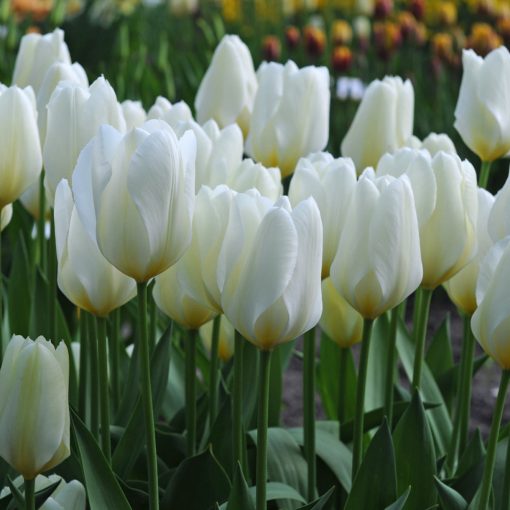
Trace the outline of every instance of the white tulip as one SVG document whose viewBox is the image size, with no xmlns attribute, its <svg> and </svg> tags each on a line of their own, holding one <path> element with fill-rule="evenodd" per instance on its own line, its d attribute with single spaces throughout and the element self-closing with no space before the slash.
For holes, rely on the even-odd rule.
<svg viewBox="0 0 510 510">
<path fill-rule="evenodd" d="M 136 127 L 139 127 L 147 121 L 147 115 L 140 101 L 125 100 L 121 104 L 122 111 L 126 122 L 126 129 L 129 130 Z"/>
</svg>

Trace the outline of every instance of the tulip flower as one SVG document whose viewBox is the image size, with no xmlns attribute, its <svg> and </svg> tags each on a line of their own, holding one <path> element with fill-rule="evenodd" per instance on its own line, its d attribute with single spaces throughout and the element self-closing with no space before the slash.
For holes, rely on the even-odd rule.
<svg viewBox="0 0 510 510">
<path fill-rule="evenodd" d="M 334 159 L 329 153 L 316 153 L 300 159 L 293 175 L 289 189 L 289 199 L 293 205 L 310 196 L 314 198 L 320 210 L 323 224 L 324 234 L 323 260 L 322 267 L 322 277 L 326 278 L 329 274 L 331 264 L 336 254 L 338 244 L 346 219 L 352 194 L 356 185 L 356 172 L 352 160 L 345 158 Z"/>
<path fill-rule="evenodd" d="M 0 210 L 17 199 L 32 183 L 37 182 L 42 166 L 41 151 L 37 126 L 37 115 L 35 105 L 35 97 L 31 88 L 21 89 L 16 86 L 8 88 L 0 84 L 0 180 L 2 184 L 0 188 Z"/>
<path fill-rule="evenodd" d="M 232 357 L 234 353 L 234 341 L 235 331 L 232 325 L 225 317 L 221 317 L 218 342 L 218 357 L 224 362 L 228 362 Z M 213 330 L 213 321 L 209 321 L 199 328 L 199 334 L 203 344 L 205 346 L 206 350 L 210 352 L 212 347 L 211 342 Z"/>
<path fill-rule="evenodd" d="M 493 246 L 493 241 L 489 235 L 489 215 L 494 202 L 494 196 L 485 190 L 480 188 L 478 190 L 478 213 L 476 231 L 478 242 L 478 248 L 475 257 L 463 268 L 451 278 L 443 284 L 450 298 L 459 309 L 464 313 L 471 316 L 477 308 L 476 297 L 476 285 L 480 267 L 480 264 L 487 252 Z"/>
<path fill-rule="evenodd" d="M 34 33 L 26 34 L 21 40 L 20 47 L 16 59 L 12 83 L 21 87 L 32 86 L 36 94 L 37 94 L 49 68 L 56 62 L 60 62 L 71 65 L 71 60 L 68 48 L 64 40 L 64 32 L 57 28 L 51 33 L 43 35 Z"/>
<path fill-rule="evenodd" d="M 502 46 L 487 55 L 485 59 L 476 55 L 473 50 L 463 50 L 462 60 L 464 70 L 458 100 L 455 111 L 455 127 L 468 147 L 480 157 L 483 162 L 490 162 L 506 154 L 510 149 L 510 55 L 506 47 Z"/>
<path fill-rule="evenodd" d="M 70 455 L 70 425 L 68 401 L 68 386 L 69 372 L 67 348 L 62 341 L 55 350 L 51 342 L 39 337 L 34 341 L 18 336 L 13 336 L 6 349 L 0 372 L 0 456 L 27 480 L 32 480 L 38 474 L 58 465 Z"/>
<path fill-rule="evenodd" d="M 185 131 L 190 130 L 194 132 L 197 142 L 197 147 L 195 181 L 195 192 L 197 193 L 202 185 L 206 185 L 210 187 L 228 183 L 230 177 L 241 163 L 243 154 L 243 139 L 241 130 L 237 125 L 233 124 L 221 129 L 213 119 L 201 126 L 194 121 L 180 122 L 175 130 L 178 135 L 182 135 Z"/>
<path fill-rule="evenodd" d="M 55 226 L 56 248 L 58 264 L 58 284 L 60 289 L 73 304 L 99 317 L 106 317 L 110 312 L 124 304 L 136 295 L 136 285 L 135 281 L 122 273 L 108 262 L 85 230 L 76 210 L 70 188 L 66 180 L 62 180 L 58 185 L 55 200 Z"/>
<path fill-rule="evenodd" d="M 147 116 L 142 104 L 140 101 L 136 101 L 126 100 L 121 103 L 122 111 L 126 122 L 126 126 L 127 130 L 137 127 L 139 127 L 145 123 Z"/>
<path fill-rule="evenodd" d="M 84 486 L 77 480 L 73 480 L 67 483 L 62 482 L 40 508 L 40 510 L 86 510 L 86 494 Z"/>
<path fill-rule="evenodd" d="M 488 220 L 488 230 L 492 240 L 494 243 L 510 235 L 510 177 L 508 177 L 503 187 L 498 192 L 495 197 L 495 200 L 490 212 Z"/>
<path fill-rule="evenodd" d="M 290 61 L 284 65 L 273 63 L 262 63 L 257 72 L 259 86 L 255 99 L 248 137 L 246 141 L 246 152 L 254 159 L 268 167 L 279 166 L 283 178 L 291 174 L 300 158 L 312 152 L 323 150 L 328 141 L 330 92 L 329 73 L 327 68 L 311 66 L 299 69 L 294 62 Z"/>
<path fill-rule="evenodd" d="M 365 167 L 376 166 L 380 158 L 387 152 L 392 152 L 405 145 L 408 139 L 412 136 L 414 116 L 414 92 L 412 84 L 408 79 L 404 83 L 400 77 L 385 77 L 382 81 L 374 80 L 367 88 L 351 125 L 341 144 L 341 152 L 343 156 L 352 158 L 359 174 Z M 376 123 L 373 119 L 378 119 Z"/>
<path fill-rule="evenodd" d="M 157 119 L 166 121 L 175 131 L 181 122 L 188 122 L 193 120 L 191 111 L 188 105 L 182 101 L 173 104 L 165 98 L 159 95 L 155 102 L 148 111 L 147 116 L 147 120 Z"/>
<path fill-rule="evenodd" d="M 478 209 L 476 174 L 473 167 L 467 160 L 461 161 L 458 156 L 441 152 L 432 158 L 428 152 L 404 148 L 392 155 L 387 154 L 381 160 L 377 168 L 377 175 L 388 175 L 399 176 L 405 173 L 409 177 L 413 190 L 420 229 L 420 239 L 423 268 L 423 277 L 422 286 L 426 289 L 433 289 L 452 277 L 472 259 L 477 249 L 476 228 Z"/>
<path fill-rule="evenodd" d="M 202 124 L 210 119 L 214 119 L 222 129 L 230 124 L 237 123 L 245 135 L 248 133 L 255 96 L 257 89 L 257 79 L 250 51 L 243 41 L 236 35 L 225 35 L 216 48 L 209 66 L 200 84 L 195 100 L 195 106 L 198 122 Z M 225 81 L 225 76 L 230 77 Z"/>
<path fill-rule="evenodd" d="M 49 198 L 53 202 L 57 185 L 64 178 L 71 182 L 72 174 L 80 152 L 96 133 L 101 124 L 108 124 L 122 131 L 125 131 L 125 121 L 114 91 L 107 81 L 101 77 L 96 80 L 88 89 L 75 83 L 64 82 L 60 84 L 52 95 L 48 105 L 48 113 L 47 130 L 43 153 L 44 163 L 46 174 L 46 185 Z"/>
<path fill-rule="evenodd" d="M 256 163 L 249 158 L 243 160 L 237 169 L 231 173 L 227 181 L 227 185 L 232 189 L 239 192 L 245 192 L 253 188 L 258 190 L 262 196 L 268 197 L 275 202 L 283 193 L 283 187 L 281 181 L 281 174 L 279 168 L 275 167 L 267 168 L 260 163 Z"/>
<path fill-rule="evenodd" d="M 0 232 L 5 229 L 10 222 L 12 218 L 13 213 L 13 209 L 12 204 L 9 204 L 3 208 L 0 213 Z"/>
<path fill-rule="evenodd" d="M 179 141 L 172 129 L 160 121 L 149 121 L 140 128 L 135 129 L 124 135 L 109 126 L 102 126 L 97 134 L 80 154 L 73 176 L 72 188 L 77 210 L 87 232 L 96 242 L 103 255 L 119 270 L 139 282 L 145 282 L 166 270 L 180 258 L 191 242 L 191 230 L 194 199 L 194 178 L 195 136 L 187 131 Z"/>
<path fill-rule="evenodd" d="M 422 142 L 420 148 L 428 151 L 433 158 L 438 152 L 442 151 L 451 154 L 457 154 L 457 152 L 454 143 L 448 135 L 444 133 L 430 133 Z"/>
</svg>

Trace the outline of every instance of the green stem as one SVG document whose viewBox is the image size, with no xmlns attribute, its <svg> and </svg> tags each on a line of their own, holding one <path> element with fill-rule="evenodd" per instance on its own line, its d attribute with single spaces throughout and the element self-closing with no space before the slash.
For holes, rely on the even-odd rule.
<svg viewBox="0 0 510 510">
<path fill-rule="evenodd" d="M 363 326 L 363 334 L 356 391 L 356 404 L 354 426 L 353 448 L 352 479 L 354 481 L 363 457 L 362 441 L 363 437 L 364 421 L 364 406 L 366 382 L 371 333 L 374 320 L 365 318 Z"/>
<path fill-rule="evenodd" d="M 482 161 L 481 166 L 481 168 L 479 178 L 479 187 L 485 189 L 487 189 L 489 180 L 490 170 L 492 162 L 490 161 Z"/>
<path fill-rule="evenodd" d="M 304 437 L 304 450 L 308 468 L 307 489 L 307 495 L 308 501 L 312 501 L 315 497 L 316 487 L 316 466 L 315 443 L 315 344 L 315 328 L 313 328 L 304 335 L 304 353 L 303 376 L 303 398 L 304 420 L 304 427 L 303 431 Z"/>
<path fill-rule="evenodd" d="M 80 310 L 80 344 L 79 377 L 79 414 L 83 421 L 86 422 L 87 398 L 88 368 L 89 348 L 87 318 L 84 310 Z"/>
<path fill-rule="evenodd" d="M 111 462 L 110 424 L 109 397 L 108 374 L 107 348 L 106 319 L 101 317 L 97 319 L 98 327 L 98 346 L 99 374 L 101 430 L 101 444 L 102 450 L 108 462 Z"/>
<path fill-rule="evenodd" d="M 502 493 L 501 508 L 506 509 L 510 508 L 510 437 L 507 440 L 507 447 L 505 465 L 505 469 L 503 479 L 503 486 Z"/>
<path fill-rule="evenodd" d="M 192 456 L 196 454 L 196 430 L 197 426 L 196 421 L 196 350 L 197 330 L 190 330 L 187 336 L 184 340 L 186 359 L 186 384 L 185 388 L 186 402 L 186 419 L 187 441 L 188 456 Z"/>
<path fill-rule="evenodd" d="M 475 347 L 475 339 L 470 326 L 471 317 L 467 316 L 464 319 L 464 332 L 465 336 L 463 358 L 465 355 L 465 362 L 464 383 L 461 388 L 460 396 L 462 404 L 460 417 L 461 421 L 459 439 L 459 451 L 463 452 L 467 444 L 471 406 L 472 385 L 473 367 Z"/>
<path fill-rule="evenodd" d="M 140 357 L 139 356 L 143 406 L 144 408 L 144 413 L 146 440 L 148 469 L 149 495 L 150 510 L 159 510 L 158 473 L 156 444 L 153 407 L 150 372 L 150 360 L 147 321 L 147 282 L 137 283 L 138 311 L 138 318 Z"/>
<path fill-rule="evenodd" d="M 433 290 L 427 289 L 420 287 L 417 291 L 417 296 L 418 300 L 416 303 L 419 307 L 417 314 L 417 321 L 414 325 L 414 329 L 413 333 L 415 344 L 415 357 L 414 362 L 412 386 L 420 390 L 421 382 L 421 376 L 425 351 L 426 336 L 429 312 L 432 294 Z"/>
<path fill-rule="evenodd" d="M 112 392 L 112 399 L 113 409 L 117 411 L 120 400 L 119 360 L 119 356 L 120 340 L 119 336 L 120 328 L 120 310 L 116 309 L 111 313 L 110 318 L 109 350 L 110 373 Z"/>
<path fill-rule="evenodd" d="M 492 486 L 493 473 L 495 462 L 496 447 L 498 439 L 500 426 L 502 418 L 508 385 L 510 378 L 510 370 L 503 370 L 500 383 L 496 404 L 494 411 L 485 462 L 483 478 L 478 510 L 487 510 Z"/>
<path fill-rule="evenodd" d="M 46 272 L 47 266 L 47 260 L 45 232 L 45 196 L 44 177 L 45 173 L 43 169 L 40 175 L 39 182 L 39 217 L 37 221 L 37 231 L 39 250 L 39 264 L 45 273 Z"/>
<path fill-rule="evenodd" d="M 346 419 L 346 406 L 347 378 L 347 370 L 348 360 L 350 348 L 346 348 L 340 347 L 339 383 L 338 406 L 339 437 L 340 442 L 341 440 L 341 433 L 342 425 Z"/>
<path fill-rule="evenodd" d="M 24 478 L 24 484 L 25 492 L 24 496 L 25 500 L 25 510 L 35 510 L 35 478 L 29 480 Z"/>
<path fill-rule="evenodd" d="M 91 432 L 94 438 L 98 441 L 99 435 L 99 399 L 98 368 L 98 344 L 96 319 L 93 315 L 88 315 L 89 320 L 88 329 L 89 336 L 88 336 L 90 352 L 91 398 L 90 396 L 91 408 Z"/>
<path fill-rule="evenodd" d="M 56 319 L 57 282 L 57 262 L 56 255 L 55 232 L 54 218 L 52 213 L 51 222 L 51 228 L 50 241 L 48 244 L 48 269 L 47 273 L 48 281 L 48 290 L 49 294 L 48 299 L 48 328 L 50 336 L 54 343 L 57 341 Z"/>
<path fill-rule="evenodd" d="M 398 321 L 400 314 L 400 305 L 393 308 L 390 313 L 390 325 L 388 341 L 388 351 L 387 368 L 385 386 L 385 414 L 390 430 L 392 426 L 393 414 L 394 390 L 395 362 L 396 340 Z"/>
<path fill-rule="evenodd" d="M 154 352 L 156 344 L 157 328 L 157 309 L 156 304 L 151 291 L 148 294 L 149 313 L 150 317 L 149 327 L 150 325 L 149 338 L 149 345 L 150 353 Z"/>
<path fill-rule="evenodd" d="M 244 339 L 236 329 L 235 334 L 234 369 L 234 377 L 232 393 L 232 412 L 233 434 L 233 469 L 239 463 L 244 467 L 244 462 L 243 419 L 242 414 L 243 410 L 242 401 L 243 396 L 242 392 L 243 374 L 243 359 Z"/>
<path fill-rule="evenodd" d="M 267 453 L 268 431 L 268 415 L 269 393 L 270 373 L 271 355 L 272 351 L 265 350 L 260 352 L 260 380 L 258 406 L 257 448 L 256 475 L 256 510 L 266 510 L 266 494 L 267 472 Z"/>
<path fill-rule="evenodd" d="M 212 429 L 217 414 L 218 400 L 218 372 L 219 358 L 218 354 L 219 350 L 219 337 L 221 322 L 221 315 L 219 315 L 214 318 L 213 324 L 211 344 L 210 372 L 209 389 L 209 420 L 210 428 Z"/>
</svg>

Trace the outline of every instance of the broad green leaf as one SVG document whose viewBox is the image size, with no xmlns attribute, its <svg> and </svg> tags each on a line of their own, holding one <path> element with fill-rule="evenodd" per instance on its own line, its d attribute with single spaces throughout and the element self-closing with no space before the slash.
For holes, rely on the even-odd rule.
<svg viewBox="0 0 510 510">
<path fill-rule="evenodd" d="M 334 474 L 336 478 L 348 493 L 351 489 L 352 452 L 338 439 L 338 426 L 335 435 L 319 428 L 316 429 L 316 454 L 329 468 Z M 304 444 L 303 430 L 301 427 L 287 430 L 294 438 L 302 448 Z"/>
<path fill-rule="evenodd" d="M 165 424 L 156 424 L 156 439 L 158 456 L 165 464 L 170 469 L 175 468 L 187 457 L 187 447 L 186 436 L 172 432 Z"/>
<path fill-rule="evenodd" d="M 214 506 L 216 502 L 226 501 L 230 491 L 230 482 L 225 472 L 212 454 L 212 450 L 208 449 L 198 455 L 188 458 L 181 463 L 175 472 L 168 485 L 161 503 L 161 508 L 168 509 L 206 510 Z"/>
<path fill-rule="evenodd" d="M 212 428 L 208 443 L 211 444 L 216 457 L 229 476 L 233 477 L 232 468 L 233 461 L 232 434 L 232 408 L 230 399 L 225 399 L 216 418 Z"/>
<path fill-rule="evenodd" d="M 440 457 L 447 453 L 452 433 L 452 423 L 449 416 L 445 402 L 431 372 L 426 363 L 424 363 L 422 371 L 421 382 L 421 396 L 424 401 L 441 405 L 436 408 L 428 412 L 427 418 L 430 422 L 430 425 L 434 440 L 437 456 Z M 409 381 L 412 381 L 415 347 L 404 324 L 400 321 L 397 334 L 397 348 L 399 356 Z M 411 499 L 415 492 L 413 488 Z"/>
<path fill-rule="evenodd" d="M 169 421 L 183 408 L 185 401 L 185 362 L 183 352 L 172 343 L 170 357 L 170 367 L 168 375 L 167 388 L 162 408 L 162 413 Z"/>
<path fill-rule="evenodd" d="M 390 431 L 385 419 L 370 443 L 358 473 L 355 479 L 344 510 L 370 509 L 383 508 L 394 502 L 397 496 L 397 487 L 394 449 Z"/>
<path fill-rule="evenodd" d="M 240 509 L 247 510 L 255 510 L 255 503 L 251 494 L 247 483 L 243 475 L 241 467 L 239 463 L 237 463 L 235 474 L 226 510 L 236 510 Z"/>
<path fill-rule="evenodd" d="M 432 374 L 436 379 L 454 366 L 451 344 L 450 319 L 449 313 L 447 315 L 440 327 L 434 335 L 426 354 L 426 361 Z"/>
<path fill-rule="evenodd" d="M 434 477 L 435 483 L 438 493 L 440 503 L 443 510 L 467 510 L 468 504 L 464 498 L 455 490 L 444 483 L 436 477 Z"/>
<path fill-rule="evenodd" d="M 397 484 L 398 492 L 402 492 L 411 486 L 412 490 L 405 506 L 406 510 L 422 510 L 436 503 L 436 493 L 433 477 L 436 473 L 436 463 L 432 436 L 422 403 L 419 395 L 416 391 L 408 408 L 398 422 L 393 435 L 393 440 L 395 451 L 397 475 Z"/>
<path fill-rule="evenodd" d="M 258 383 L 259 351 L 254 345 L 247 341 L 245 342 L 243 350 L 243 419 L 246 431 L 256 427 L 256 415 L 255 411 L 257 402 L 258 390 Z"/>
<path fill-rule="evenodd" d="M 102 510 L 106 509 L 127 510 L 131 508 L 112 471 L 98 445 L 86 427 L 75 412 L 72 410 L 72 423 L 75 433 L 82 465 L 85 483 L 89 502 L 91 510 Z"/>
<path fill-rule="evenodd" d="M 45 338 L 49 338 L 48 319 L 49 314 L 48 309 L 48 283 L 46 278 L 42 273 L 38 267 L 36 270 L 35 278 L 33 302 L 38 304 L 31 308 L 30 329 L 30 337 L 35 338 L 42 334 Z"/>
<path fill-rule="evenodd" d="M 316 500 L 304 506 L 299 508 L 298 510 L 321 510 L 325 509 L 333 494 L 335 490 L 335 487 L 331 487 L 329 490 Z"/>
<path fill-rule="evenodd" d="M 402 510 L 408 498 L 411 491 L 411 487 L 408 487 L 408 488 L 395 502 L 384 509 L 385 510 Z"/>
</svg>

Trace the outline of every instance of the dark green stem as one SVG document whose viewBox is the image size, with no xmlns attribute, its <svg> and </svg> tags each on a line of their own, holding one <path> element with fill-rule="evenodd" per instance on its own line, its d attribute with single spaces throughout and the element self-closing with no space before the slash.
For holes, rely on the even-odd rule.
<svg viewBox="0 0 510 510">
<path fill-rule="evenodd" d="M 99 371 L 100 404 L 101 428 L 101 445 L 103 453 L 108 462 L 111 462 L 110 424 L 109 396 L 108 373 L 107 346 L 106 323 L 106 319 L 101 317 L 97 319 L 98 327 L 98 349 Z"/>
<path fill-rule="evenodd" d="M 496 404 L 494 411 L 485 462 L 483 478 L 478 510 L 488 510 L 489 500 L 492 486 L 492 482 L 495 460 L 496 449 L 506 396 L 507 389 L 510 378 L 510 371 L 505 369 L 502 373 Z"/>
<path fill-rule="evenodd" d="M 481 166 L 479 178 L 479 187 L 484 189 L 488 189 L 487 188 L 489 182 L 490 170 L 492 162 L 490 161 L 482 161 Z"/>
<path fill-rule="evenodd" d="M 24 478 L 24 487 L 25 509 L 28 510 L 35 510 L 35 478 L 28 480 Z"/>
<path fill-rule="evenodd" d="M 149 325 L 150 329 L 149 334 L 149 343 L 150 353 L 154 352 L 156 344 L 157 338 L 156 339 L 157 333 L 157 307 L 151 291 L 148 295 L 149 310 L 150 320 Z"/>
<path fill-rule="evenodd" d="M 219 348 L 219 337 L 221 322 L 221 315 L 219 315 L 214 318 L 213 325 L 211 343 L 209 393 L 209 418 L 210 428 L 212 428 L 217 415 L 218 399 L 218 374 L 219 354 L 218 356 Z"/>
<path fill-rule="evenodd" d="M 112 399 L 113 409 L 117 411 L 120 400 L 120 391 L 119 368 L 119 358 L 120 340 L 119 336 L 120 332 L 120 310 L 116 308 L 110 315 L 109 353 L 111 386 L 112 390 Z"/>
<path fill-rule="evenodd" d="M 272 351 L 265 350 L 260 352 L 260 373 L 258 409 L 257 446 L 256 477 L 256 510 L 266 510 L 266 494 L 267 472 L 267 454 L 268 432 L 268 414 L 269 392 L 271 356 Z"/>
<path fill-rule="evenodd" d="M 363 446 L 364 410 L 365 393 L 371 333 L 374 320 L 365 318 L 363 326 L 363 333 L 356 391 L 356 404 L 354 426 L 353 448 L 352 479 L 354 481 L 362 461 L 363 455 Z"/>
<path fill-rule="evenodd" d="M 243 416 L 242 417 L 243 408 L 242 404 L 243 360 L 244 339 L 238 331 L 235 331 L 234 371 L 234 376 L 232 394 L 232 412 L 233 434 L 233 465 L 234 469 L 238 462 L 244 466 Z"/>
<path fill-rule="evenodd" d="M 340 442 L 341 440 L 341 433 L 342 425 L 346 419 L 346 404 L 347 382 L 347 368 L 350 348 L 340 347 L 339 383 L 338 406 L 339 437 Z"/>
<path fill-rule="evenodd" d="M 86 422 L 87 406 L 87 395 L 88 373 L 89 345 L 86 311 L 80 309 L 80 348 L 79 371 L 79 414 L 83 421 Z"/>
<path fill-rule="evenodd" d="M 308 468 L 307 489 L 307 497 L 309 502 L 315 499 L 316 485 L 316 466 L 315 443 L 315 342 L 315 328 L 313 328 L 304 335 L 304 353 L 303 376 L 303 394 L 304 426 L 303 430 L 304 438 L 304 450 Z"/>
<path fill-rule="evenodd" d="M 419 308 L 417 314 L 417 322 L 413 325 L 415 329 L 414 329 L 413 333 L 415 344 L 415 357 L 414 362 L 412 386 L 420 390 L 421 382 L 421 376 L 425 352 L 425 347 L 427 328 L 431 299 L 433 290 L 427 289 L 420 287 L 417 291 L 417 295 Z"/>
<path fill-rule="evenodd" d="M 394 386 L 396 341 L 398 321 L 400 314 L 400 305 L 393 308 L 390 312 L 390 325 L 388 341 L 388 351 L 387 368 L 385 386 L 385 413 L 388 424 L 391 430 L 393 417 Z"/>
<path fill-rule="evenodd" d="M 475 348 L 475 339 L 470 326 L 471 317 L 467 315 L 464 319 L 464 343 L 463 356 L 465 360 L 464 382 L 461 387 L 460 397 L 462 404 L 460 416 L 459 452 L 463 452 L 467 444 L 471 406 L 472 384 L 473 367 Z"/>
<path fill-rule="evenodd" d="M 91 394 L 90 398 L 91 406 L 91 433 L 97 442 L 99 438 L 99 409 L 98 358 L 98 340 L 96 319 L 93 315 L 88 315 L 89 320 L 88 329 L 89 336 L 88 336 L 90 352 L 90 368 Z"/>
<path fill-rule="evenodd" d="M 49 294 L 48 299 L 48 328 L 50 337 L 54 343 L 57 343 L 56 318 L 56 313 L 57 309 L 56 305 L 57 295 L 57 262 L 56 255 L 55 232 L 54 218 L 52 213 L 51 222 L 51 228 L 50 241 L 48 244 L 48 266 L 47 270 L 48 286 L 48 290 Z"/>
<path fill-rule="evenodd" d="M 196 430 L 197 426 L 196 421 L 196 348 L 197 330 L 190 330 L 187 336 L 184 340 L 186 359 L 186 377 L 185 381 L 186 409 L 187 451 L 188 449 L 188 456 L 192 456 L 196 454 Z"/>
<path fill-rule="evenodd" d="M 40 175 L 39 182 L 39 217 L 37 221 L 37 231 L 39 251 L 39 264 L 43 271 L 46 272 L 47 266 L 46 240 L 45 237 L 45 211 L 46 207 L 45 200 L 45 196 L 44 177 L 45 173 L 43 169 Z"/>
<path fill-rule="evenodd" d="M 149 506 L 150 510 L 159 510 L 158 473 L 156 444 L 153 407 L 150 372 L 150 360 L 147 321 L 147 282 L 137 283 L 138 313 L 138 325 L 140 356 L 139 358 L 142 395 L 142 399 L 144 410 L 148 471 L 149 493 Z"/>
<path fill-rule="evenodd" d="M 505 465 L 505 469 L 503 479 L 502 499 L 500 508 L 505 509 L 510 509 L 510 438 L 507 438 L 507 447 Z"/>
</svg>

